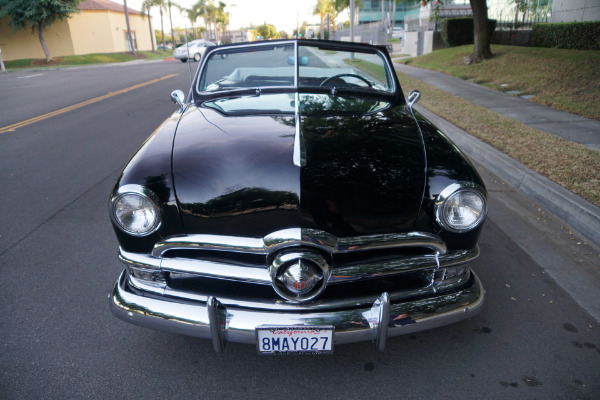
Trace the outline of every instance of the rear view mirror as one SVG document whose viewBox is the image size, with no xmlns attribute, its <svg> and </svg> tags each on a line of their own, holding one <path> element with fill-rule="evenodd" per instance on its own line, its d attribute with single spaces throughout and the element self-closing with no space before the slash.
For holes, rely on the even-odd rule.
<svg viewBox="0 0 600 400">
<path fill-rule="evenodd" d="M 307 56 L 300 56 L 298 59 L 299 65 L 304 66 L 308 65 L 309 64 L 309 60 Z M 294 65 L 294 61 L 295 57 L 293 56 L 288 56 L 287 61 L 288 65 Z"/>
</svg>

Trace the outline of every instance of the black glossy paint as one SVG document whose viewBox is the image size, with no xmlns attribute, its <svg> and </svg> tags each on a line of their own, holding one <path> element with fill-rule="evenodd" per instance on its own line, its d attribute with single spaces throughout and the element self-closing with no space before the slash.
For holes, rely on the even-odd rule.
<svg viewBox="0 0 600 400">
<path fill-rule="evenodd" d="M 299 170 L 292 162 L 295 129 L 293 124 L 294 116 L 289 114 L 276 116 L 262 115 L 227 117 L 209 108 L 192 109 L 183 116 L 174 142 L 173 161 L 173 173 L 183 222 L 187 233 L 206 233 L 261 237 L 266 234 L 287 227 L 298 226 L 300 194 Z"/>
<path fill-rule="evenodd" d="M 317 228 L 340 236 L 411 231 L 420 208 L 425 182 L 425 161 L 421 137 L 413 119 L 399 107 L 383 106 L 384 112 L 366 114 L 340 115 L 339 110 L 371 109 L 381 102 L 338 98 L 334 104 L 328 101 L 330 96 L 309 96 L 310 101 L 302 102 L 302 131 L 307 163 L 303 168 L 293 165 L 293 151 L 295 128 L 294 115 L 224 115 L 206 108 L 188 112 L 182 119 L 174 142 L 173 161 L 174 180 L 183 222 L 187 233 L 229 234 L 260 237 L 281 229 L 296 227 Z M 339 102 L 353 102 L 345 105 Z"/>
<path fill-rule="evenodd" d="M 175 113 L 156 129 L 135 154 L 122 172 L 115 185 L 113 193 L 118 187 L 129 184 L 137 184 L 147 187 L 157 195 L 161 202 L 162 222 L 159 229 L 154 233 L 146 237 L 136 238 L 126 234 L 116 227 L 114 229 L 120 244 L 125 250 L 133 252 L 149 252 L 156 242 L 162 238 L 183 233 L 183 230 L 176 201 L 171 171 L 171 152 L 174 135 L 180 115 Z"/>
<path fill-rule="evenodd" d="M 433 214 L 435 197 L 447 186 L 458 181 L 474 182 L 484 188 L 483 182 L 471 164 L 455 145 L 427 120 L 418 114 L 414 118 L 403 102 L 397 99 L 401 91 L 390 97 L 372 96 L 350 97 L 317 91 L 310 94 L 300 90 L 302 142 L 307 164 L 301 168 L 293 164 L 295 128 L 293 93 L 282 95 L 264 93 L 258 96 L 230 99 L 243 107 L 236 112 L 225 113 L 199 100 L 182 115 L 177 113 L 162 124 L 138 151 L 123 172 L 115 187 L 131 183 L 147 186 L 161 199 L 162 224 L 157 232 L 145 238 L 133 238 L 115 228 L 120 243 L 127 251 L 148 252 L 159 239 L 173 235 L 199 233 L 259 237 L 289 227 L 303 227 L 320 229 L 341 237 L 346 236 L 417 231 L 437 233 L 446 241 L 449 249 L 468 249 L 475 246 L 482 227 L 463 234 L 445 232 L 436 222 Z M 274 108 L 282 99 L 287 103 Z"/>
<path fill-rule="evenodd" d="M 403 107 L 389 105 L 381 112 L 366 114 L 341 115 L 327 110 L 330 102 L 315 102 L 313 97 L 313 103 L 304 104 L 302 123 L 307 164 L 301 170 L 302 209 L 303 225 L 317 228 L 339 236 L 349 236 L 412 231 L 420 208 L 425 182 L 425 157 L 420 133 L 412 117 L 404 112 Z M 371 101 L 352 98 L 337 98 L 340 103 L 349 103 L 335 109 L 370 109 Z M 321 101 L 330 96 L 320 96 Z M 333 115 L 319 116 L 324 113 Z"/>
<path fill-rule="evenodd" d="M 443 230 L 436 222 L 433 213 L 435 199 L 443 189 L 453 183 L 461 181 L 476 183 L 485 191 L 485 185 L 473 165 L 457 146 L 432 123 L 417 113 L 416 117 L 422 130 L 427 160 L 427 184 L 425 190 L 423 211 L 417 222 L 416 229 L 421 231 L 437 233 L 445 241 L 449 249 L 465 249 L 474 247 L 484 224 L 471 231 L 459 234 Z"/>
</svg>

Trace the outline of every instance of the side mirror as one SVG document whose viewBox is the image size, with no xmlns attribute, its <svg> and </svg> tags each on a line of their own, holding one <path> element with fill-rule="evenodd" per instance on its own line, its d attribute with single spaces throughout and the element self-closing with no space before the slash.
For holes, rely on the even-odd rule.
<svg viewBox="0 0 600 400">
<path fill-rule="evenodd" d="M 179 106 L 182 111 L 185 106 L 185 98 L 184 93 L 180 90 L 174 90 L 171 94 L 171 101 Z"/>
<path fill-rule="evenodd" d="M 418 90 L 414 90 L 410 92 L 408 98 L 408 103 L 411 108 L 415 103 L 416 103 L 419 101 L 421 94 Z"/>
<path fill-rule="evenodd" d="M 407 97 L 408 106 L 411 110 L 412 112 L 412 109 L 413 105 L 417 103 L 419 101 L 421 94 L 418 90 L 412 90 L 409 94 L 408 99 Z"/>
</svg>

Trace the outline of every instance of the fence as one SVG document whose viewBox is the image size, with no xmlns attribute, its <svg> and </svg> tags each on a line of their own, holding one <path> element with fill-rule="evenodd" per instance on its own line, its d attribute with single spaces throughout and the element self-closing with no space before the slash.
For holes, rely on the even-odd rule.
<svg viewBox="0 0 600 400">
<path fill-rule="evenodd" d="M 356 25 L 354 28 L 354 42 L 360 42 L 367 43 L 371 42 L 378 45 L 387 44 L 388 42 L 389 35 L 382 22 L 375 22 L 366 24 Z M 343 29 L 339 29 L 331 33 L 331 39 L 335 40 L 350 41 L 350 28 L 345 28 Z"/>
<path fill-rule="evenodd" d="M 534 15 L 526 15 L 524 19 L 521 14 L 515 23 L 514 16 L 511 18 L 506 15 L 501 15 L 497 20 L 496 29 L 500 29 L 504 30 L 522 28 L 531 28 L 533 24 L 540 23 L 545 23 L 550 22 L 550 15 L 546 14 L 536 14 Z"/>
<path fill-rule="evenodd" d="M 488 18 L 497 20 L 496 29 L 504 30 L 530 28 L 536 23 L 543 23 L 550 22 L 551 10 L 546 8 L 539 8 L 536 10 L 531 10 L 524 15 L 520 11 L 515 25 L 515 10 L 511 9 L 491 12 Z M 406 32 L 415 31 L 439 30 L 439 21 L 435 18 L 415 16 L 415 17 L 405 19 L 405 28 Z M 469 17 L 473 15 L 469 6 L 468 8 L 441 8 L 439 15 L 439 19 L 462 17 Z"/>
</svg>

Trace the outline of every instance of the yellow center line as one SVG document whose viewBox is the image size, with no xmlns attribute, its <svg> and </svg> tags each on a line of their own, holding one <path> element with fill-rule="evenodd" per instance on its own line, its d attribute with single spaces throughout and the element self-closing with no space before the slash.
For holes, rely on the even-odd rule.
<svg viewBox="0 0 600 400">
<path fill-rule="evenodd" d="M 20 122 L 0 128 L 0 134 L 13 131 L 24 126 L 68 112 L 100 101 L 120 94 L 126 93 L 145 86 L 156 83 L 163 80 L 177 76 L 180 74 L 171 74 L 159 78 L 138 84 L 114 92 L 110 92 L 104 95 L 85 101 L 51 112 Z"/>
</svg>

